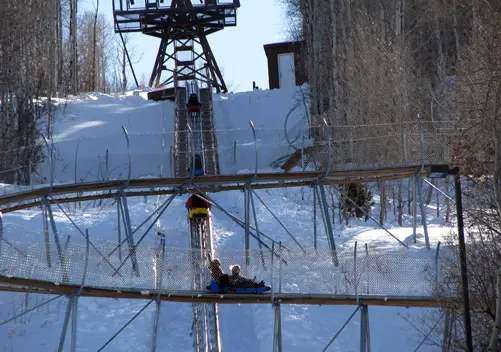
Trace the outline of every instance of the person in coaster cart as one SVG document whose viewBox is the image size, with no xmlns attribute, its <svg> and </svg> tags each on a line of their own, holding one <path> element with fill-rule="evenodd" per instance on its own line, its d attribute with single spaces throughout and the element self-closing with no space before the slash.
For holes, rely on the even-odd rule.
<svg viewBox="0 0 501 352">
<path fill-rule="evenodd" d="M 204 195 L 201 193 L 199 193 L 198 196 L 194 194 L 189 197 L 185 205 L 188 210 L 188 215 L 189 219 L 200 220 L 204 220 L 208 218 L 209 214 L 209 209 L 211 209 L 211 206 Z"/>
<path fill-rule="evenodd" d="M 235 264 L 230 266 L 231 274 L 229 277 L 229 282 L 230 286 L 241 288 L 264 288 L 262 287 L 271 288 L 265 285 L 264 281 L 257 282 L 255 277 L 252 279 L 246 278 L 240 275 L 241 269 L 239 264 Z"/>
<path fill-rule="evenodd" d="M 208 268 L 211 274 L 213 280 L 222 288 L 230 286 L 229 281 L 229 275 L 224 273 L 224 272 L 221 267 L 221 263 L 219 259 L 217 258 L 216 258 L 212 260 L 209 259 L 209 261 Z M 211 290 L 211 285 L 208 285 L 206 289 Z"/>
<path fill-rule="evenodd" d="M 193 113 L 199 113 L 201 108 L 201 105 L 196 94 L 195 93 L 191 93 L 189 98 L 188 101 L 187 106 L 188 112 Z"/>
</svg>

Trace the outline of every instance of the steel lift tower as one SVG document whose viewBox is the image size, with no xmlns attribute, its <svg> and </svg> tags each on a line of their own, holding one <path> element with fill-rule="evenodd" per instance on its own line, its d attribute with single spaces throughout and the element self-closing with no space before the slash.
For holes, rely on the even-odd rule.
<svg viewBox="0 0 501 352">
<path fill-rule="evenodd" d="M 120 33 L 139 32 L 161 39 L 157 56 L 149 83 L 150 87 L 166 87 L 172 84 L 177 87 L 180 81 L 191 81 L 195 80 L 207 83 L 218 92 L 227 92 L 227 88 L 207 39 L 208 35 L 221 30 L 228 26 L 236 26 L 237 8 L 241 6 L 239 0 L 113 0 L 114 12 L 115 32 Z M 168 74 L 162 79 L 162 74 L 165 70 Z"/>
<path fill-rule="evenodd" d="M 207 39 L 208 35 L 221 30 L 228 26 L 236 26 L 237 9 L 241 6 L 239 0 L 113 0 L 115 31 L 120 34 L 123 43 L 123 33 L 138 32 L 161 39 L 149 84 L 152 87 L 164 89 L 148 94 L 151 99 L 158 100 L 170 99 L 176 102 L 174 161 L 174 176 L 186 177 L 196 153 L 198 159 L 202 158 L 204 174 L 209 175 L 219 174 L 216 136 L 214 130 L 212 103 L 212 90 L 219 92 L 227 92 L 227 88 Z M 200 116 L 194 120 L 186 111 L 187 92 L 198 92 L 202 106 Z M 202 145 L 203 152 L 195 150 Z M 194 131 L 190 135 L 188 125 Z"/>
</svg>

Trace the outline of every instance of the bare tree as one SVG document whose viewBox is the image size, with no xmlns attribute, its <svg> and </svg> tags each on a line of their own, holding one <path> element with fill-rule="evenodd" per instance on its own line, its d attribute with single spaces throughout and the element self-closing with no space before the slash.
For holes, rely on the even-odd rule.
<svg viewBox="0 0 501 352">
<path fill-rule="evenodd" d="M 96 5 L 95 9 L 93 25 L 92 52 L 92 57 L 91 86 L 91 90 L 94 91 L 96 87 L 96 60 L 97 40 L 98 42 L 97 35 L 98 20 L 99 6 L 99 0 L 96 0 Z"/>
</svg>

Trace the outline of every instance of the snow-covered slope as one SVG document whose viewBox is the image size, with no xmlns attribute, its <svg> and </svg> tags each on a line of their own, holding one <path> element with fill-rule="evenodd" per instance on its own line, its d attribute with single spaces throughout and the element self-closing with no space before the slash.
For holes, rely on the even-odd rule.
<svg viewBox="0 0 501 352">
<path fill-rule="evenodd" d="M 126 128 L 130 142 L 132 178 L 168 176 L 172 176 L 172 157 L 171 149 L 174 143 L 174 104 L 170 102 L 152 102 L 134 95 L 112 96 L 101 94 L 90 94 L 77 99 L 60 101 L 53 140 L 55 144 L 54 165 L 55 182 L 73 182 L 92 181 L 106 179 L 126 178 L 128 169 L 128 149 L 122 126 Z M 259 169 L 268 169 L 271 162 L 287 153 L 289 146 L 284 136 L 284 121 L 289 115 L 287 127 L 293 139 L 302 136 L 306 125 L 306 106 L 303 102 L 306 87 L 267 91 L 258 91 L 214 96 L 214 110 L 221 174 L 240 172 L 255 169 L 255 149 L 252 131 L 249 124 L 250 119 L 254 123 L 258 140 L 259 158 L 258 165 Z M 39 171 L 44 183 L 50 180 L 50 160 L 47 156 Z M 234 162 L 235 151 L 237 163 Z"/>
<path fill-rule="evenodd" d="M 121 127 L 125 126 L 130 134 L 134 177 L 169 175 L 168 150 L 172 144 L 173 108 L 172 103 L 153 103 L 136 96 L 115 97 L 97 94 L 67 101 L 57 122 L 54 137 L 59 157 L 55 163 L 55 178 L 63 183 L 75 180 L 74 164 L 77 145 L 77 181 L 104 178 L 106 150 L 110 161 L 109 174 L 118 178 L 126 172 L 127 153 Z M 270 91 L 259 91 L 215 97 L 214 104 L 219 147 L 225 169 L 233 173 L 233 156 L 224 158 L 224 147 L 232 150 L 235 139 L 242 149 L 236 149 L 239 157 L 238 172 L 254 168 L 254 154 L 244 148 L 254 151 L 253 138 L 247 121 L 252 119 L 262 141 L 260 145 L 264 160 L 260 168 L 265 169 L 271 159 L 280 157 L 287 148 L 283 134 L 285 117 L 294 109 L 289 126 L 301 124 L 301 111 L 294 108 L 301 93 L 298 89 Z M 322 351 L 356 307 L 291 305 L 282 307 L 283 351 Z M 271 351 L 273 336 L 273 308 L 268 305 L 224 305 L 220 306 L 221 337 L 224 351 Z M 63 297 L 48 305 L 0 327 L 0 351 L 54 351 L 58 343 L 67 300 Z M 78 329 L 78 351 L 95 351 L 148 302 L 107 299 L 81 298 L 79 302 Z M 423 309 L 387 308 L 370 307 L 372 351 L 413 351 L 421 338 L 404 318 L 413 319 L 423 314 Z M 312 212 L 312 195 L 309 188 L 259 191 L 259 195 L 305 248 L 313 247 Z M 193 339 L 191 335 L 192 311 L 190 304 L 162 303 L 157 351 L 191 351 Z M 93 241 L 116 241 L 116 206 L 109 200 L 67 208 L 75 222 L 83 228 L 88 228 Z M 354 221 L 346 229 L 335 224 L 336 242 L 340 251 L 351 251 L 356 240 L 359 245 L 367 242 L 370 248 L 401 250 L 396 241 L 372 222 Z M 107 347 L 104 351 L 150 351 L 154 306 L 152 304 Z M 3 215 L 6 238 L 15 241 L 43 241 L 41 214 L 39 208 Z M 168 246 L 183 248 L 189 247 L 189 232 L 184 205 L 186 196 L 176 197 L 160 220 L 158 228 L 166 233 Z M 243 249 L 243 230 L 220 212 L 213 210 L 213 223 L 216 250 Z M 0 297 L 0 322 L 21 312 L 25 305 L 32 308 L 48 297 L 32 294 L 27 295 L 1 292 Z M 354 351 L 359 349 L 360 319 L 356 316 L 330 347 L 328 351 Z M 295 244 L 264 207 L 256 205 L 260 229 L 293 249 Z M 150 214 L 165 197 L 129 200 L 132 225 L 136 226 Z M 216 201 L 238 217 L 243 218 L 243 195 L 240 191 L 212 194 Z M 71 237 L 71 244 L 83 240 L 63 213 L 54 211 L 61 238 Z M 431 239 L 433 247 L 450 229 L 442 226 L 443 219 L 434 217 L 431 207 L 429 213 Z M 394 235 L 404 242 L 412 233 L 410 217 L 405 217 L 405 227 L 399 228 L 390 213 L 388 221 Z M 326 248 L 326 241 L 319 215 L 319 248 Z M 424 241 L 419 235 L 418 244 L 411 247 L 413 251 L 423 251 Z M 153 233 L 144 240 L 150 244 L 155 241 Z M 423 346 L 420 351 L 434 351 L 439 349 Z M 68 336 L 65 350 L 69 350 Z M 289 129 L 297 131 L 297 126 Z"/>
</svg>

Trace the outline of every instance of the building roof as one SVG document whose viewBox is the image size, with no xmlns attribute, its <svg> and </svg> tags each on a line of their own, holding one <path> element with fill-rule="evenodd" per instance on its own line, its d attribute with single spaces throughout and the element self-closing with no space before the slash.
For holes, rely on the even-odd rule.
<svg viewBox="0 0 501 352">
<path fill-rule="evenodd" d="M 264 45 L 264 48 L 265 50 L 278 48 L 289 47 L 303 43 L 303 41 L 288 41 L 290 42 L 286 42 L 272 43 Z"/>
</svg>

